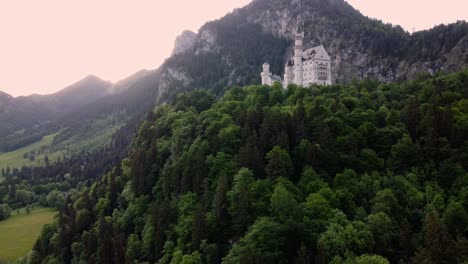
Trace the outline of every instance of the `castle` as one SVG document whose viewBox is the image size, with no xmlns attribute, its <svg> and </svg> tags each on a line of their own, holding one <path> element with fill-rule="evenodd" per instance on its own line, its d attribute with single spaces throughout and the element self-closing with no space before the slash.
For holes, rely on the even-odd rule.
<svg viewBox="0 0 468 264">
<path fill-rule="evenodd" d="M 331 77 L 331 65 L 329 56 L 323 45 L 311 48 L 304 51 L 303 46 L 304 33 L 300 34 L 296 34 L 295 38 L 294 57 L 287 62 L 285 66 L 284 80 L 282 80 L 280 76 L 274 75 L 270 72 L 270 65 L 266 62 L 263 66 L 263 71 L 261 75 L 263 85 L 271 85 L 276 82 L 282 83 L 284 88 L 287 88 L 289 84 L 294 84 L 302 86 L 308 86 L 312 84 L 330 85 L 332 84 Z"/>
</svg>

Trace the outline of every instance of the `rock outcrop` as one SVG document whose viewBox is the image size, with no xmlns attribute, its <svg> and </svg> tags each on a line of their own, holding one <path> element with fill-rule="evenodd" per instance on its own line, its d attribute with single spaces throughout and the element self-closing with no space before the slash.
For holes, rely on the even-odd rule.
<svg viewBox="0 0 468 264">
<path fill-rule="evenodd" d="M 186 51 L 191 49 L 195 43 L 195 42 L 197 38 L 197 34 L 191 31 L 187 30 L 177 37 L 174 44 L 174 48 L 172 52 L 172 56 L 180 54 L 185 52 Z"/>
</svg>

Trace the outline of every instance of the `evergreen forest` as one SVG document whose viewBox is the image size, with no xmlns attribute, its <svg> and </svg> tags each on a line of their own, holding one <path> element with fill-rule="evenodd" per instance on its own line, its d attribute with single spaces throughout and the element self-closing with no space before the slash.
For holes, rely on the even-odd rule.
<svg viewBox="0 0 468 264">
<path fill-rule="evenodd" d="M 232 87 L 220 98 L 201 90 L 179 94 L 169 103 L 160 105 L 150 112 L 139 128 L 127 157 L 95 181 L 74 185 L 62 199 L 59 216 L 54 223 L 45 226 L 32 251 L 20 263 L 158 263 L 162 264 L 263 263 L 340 263 L 353 264 L 376 263 L 468 263 L 468 70 L 451 74 L 421 75 L 414 80 L 403 83 L 383 83 L 367 80 L 329 86 L 296 87 L 292 85 L 285 90 L 278 84 L 267 86 Z"/>
</svg>

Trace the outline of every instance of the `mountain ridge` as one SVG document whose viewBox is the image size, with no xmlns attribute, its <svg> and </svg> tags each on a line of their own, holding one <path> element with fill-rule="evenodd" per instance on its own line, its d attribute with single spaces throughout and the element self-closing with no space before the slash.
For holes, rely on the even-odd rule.
<svg viewBox="0 0 468 264">
<path fill-rule="evenodd" d="M 165 60 L 161 66 L 154 70 L 138 72 L 112 85 L 105 96 L 89 99 L 65 115 L 55 119 L 54 129 L 60 127 L 59 121 L 78 129 L 79 120 L 86 118 L 90 123 L 120 112 L 118 105 L 126 105 L 124 112 L 131 116 L 138 111 L 140 120 L 144 114 L 143 108 L 149 111 L 154 104 L 168 102 L 181 92 L 188 92 L 198 89 L 205 89 L 219 96 L 232 86 L 242 86 L 259 83 L 261 66 L 266 61 L 270 62 L 272 71 L 277 74 L 281 74 L 287 59 L 292 53 L 292 35 L 297 29 L 305 32 L 305 47 L 323 43 L 333 58 L 333 74 L 335 82 L 348 82 L 353 79 L 372 78 L 385 82 L 403 80 L 417 76 L 420 72 L 433 74 L 438 71 L 453 71 L 468 65 L 468 26 L 465 21 L 410 34 L 400 27 L 385 24 L 380 21 L 366 17 L 343 0 L 295 0 L 291 1 L 279 0 L 255 0 L 244 7 L 236 9 L 222 18 L 205 23 L 196 33 L 182 32 L 182 48 Z M 0 136 L 6 130 L 12 133 L 25 127 L 43 126 L 51 121 L 51 110 L 36 102 L 27 103 L 27 99 L 23 104 L 26 110 L 17 108 L 21 118 L 13 123 L 18 123 L 24 126 L 0 128 Z M 4 118 L 0 110 L 0 120 L 12 120 L 12 117 Z M 181 43 L 176 40 L 174 50 Z M 31 118 L 25 113 L 33 113 Z M 190 35 L 185 40 L 183 35 Z M 66 107 L 66 102 L 59 109 Z"/>
<path fill-rule="evenodd" d="M 9 151 L 18 147 L 22 147 L 28 144 L 39 140 L 51 130 L 52 123 L 59 117 L 64 116 L 81 108 L 103 97 L 109 93 L 110 83 L 102 80 L 95 76 L 87 76 L 81 80 L 64 88 L 57 92 L 47 95 L 34 95 L 14 97 L 3 93 L 8 100 L 2 100 L 0 111 L 0 152 Z M 17 131 L 24 131 L 18 135 Z"/>
<path fill-rule="evenodd" d="M 432 73 L 440 71 L 457 71 L 468 65 L 468 23 L 460 22 L 410 34 L 398 26 L 394 26 L 365 16 L 343 0 L 316 1 L 296 0 L 292 1 L 278 0 L 272 1 L 256 0 L 244 7 L 237 9 L 220 19 L 208 22 L 199 29 L 194 46 L 186 52 L 169 57 L 161 67 L 160 95 L 170 97 L 175 94 L 174 89 L 182 91 L 203 87 L 219 95 L 223 93 L 226 87 L 256 83 L 260 82 L 259 73 L 263 62 L 269 61 L 274 73 L 281 74 L 287 59 L 292 53 L 292 35 L 298 29 L 305 32 L 305 46 L 323 44 L 332 57 L 334 82 L 348 82 L 355 78 L 373 78 L 385 82 L 412 79 L 420 73 Z M 204 65 L 204 73 L 198 73 L 198 65 Z"/>
</svg>

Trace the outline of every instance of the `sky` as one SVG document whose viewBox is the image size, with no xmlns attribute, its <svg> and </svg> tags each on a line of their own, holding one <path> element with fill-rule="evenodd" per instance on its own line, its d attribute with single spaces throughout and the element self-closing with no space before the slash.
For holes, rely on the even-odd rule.
<svg viewBox="0 0 468 264">
<path fill-rule="evenodd" d="M 458 20 L 464 20 L 468 21 L 468 0 L 381 0 L 345 0 L 350 4 L 357 9 L 363 14 L 370 17 L 379 19 L 387 23 L 391 23 L 396 25 L 400 25 L 406 30 L 410 32 L 429 29 L 436 25 L 456 22 Z"/>
<path fill-rule="evenodd" d="M 176 37 L 183 31 L 188 29 L 196 32 L 205 22 L 220 18 L 235 8 L 248 4 L 252 0 L 199 0 L 195 1 L 181 0 L 88 0 L 73 1 L 53 0 L 0 0 L 0 90 L 15 96 L 34 94 L 48 94 L 59 90 L 91 74 L 98 76 L 105 80 L 115 82 L 143 69 L 155 69 L 170 55 Z M 346 0 L 365 15 L 394 24 L 399 24 L 409 31 L 427 29 L 437 24 L 468 20 L 468 0 Z"/>
</svg>

